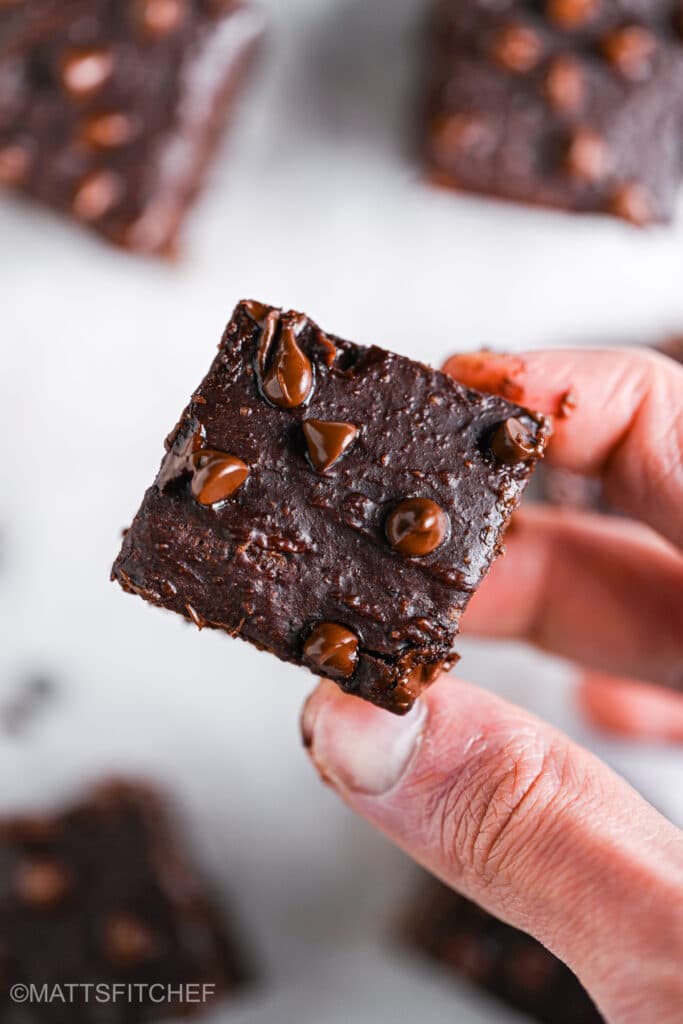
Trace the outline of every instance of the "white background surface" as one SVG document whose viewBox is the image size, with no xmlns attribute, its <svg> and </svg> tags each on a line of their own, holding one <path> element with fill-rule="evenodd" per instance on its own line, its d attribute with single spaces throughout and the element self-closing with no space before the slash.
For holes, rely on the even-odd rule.
<svg viewBox="0 0 683 1024">
<path fill-rule="evenodd" d="M 509 1019 L 486 1002 L 392 947 L 391 928 L 413 890 L 414 872 L 404 857 L 348 814 L 315 778 L 299 745 L 297 717 L 312 678 L 221 634 L 203 633 L 122 593 L 107 580 L 122 527 L 128 524 L 159 463 L 162 439 L 205 372 L 235 300 L 248 296 L 305 310 L 334 333 L 396 349 L 437 365 L 449 352 L 488 343 L 508 347 L 649 340 L 683 326 L 683 227 L 640 234 L 617 223 L 529 211 L 432 191 L 421 182 L 412 156 L 423 4 L 418 0 L 269 0 L 270 40 L 208 190 L 189 224 L 184 259 L 176 266 L 159 266 L 120 254 L 46 213 L 4 197 L 0 207 L 0 372 L 4 439 L 1 450 L 0 701 L 11 701 L 28 672 L 45 671 L 60 683 L 60 698 L 19 737 L 0 736 L 0 799 L 3 805 L 46 804 L 110 770 L 142 772 L 167 784 L 179 800 L 210 873 L 232 896 L 261 969 L 262 987 L 245 1001 L 217 1013 L 215 1020 L 306 1024 L 410 1020 L 480 1022 Z M 461 673 L 538 710 L 602 752 L 668 814 L 683 822 L 683 759 L 679 753 L 605 742 L 581 725 L 572 709 L 572 670 L 519 649 L 462 643 Z"/>
</svg>

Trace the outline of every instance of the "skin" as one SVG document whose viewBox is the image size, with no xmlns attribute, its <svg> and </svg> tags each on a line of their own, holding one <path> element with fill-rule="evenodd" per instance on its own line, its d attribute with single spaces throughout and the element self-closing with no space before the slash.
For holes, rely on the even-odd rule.
<svg viewBox="0 0 683 1024">
<path fill-rule="evenodd" d="M 683 1004 L 683 835 L 596 757 L 527 712 L 469 684 L 444 677 L 426 692 L 409 715 L 399 719 L 322 682 L 307 702 L 301 722 L 305 745 L 322 778 L 354 809 L 445 882 L 508 922 L 536 936 L 577 973 L 610 1024 L 680 1023 Z M 683 368 L 646 350 L 574 351 L 532 352 L 514 357 L 485 353 L 451 358 L 444 369 L 467 385 L 503 395 L 557 417 L 549 462 L 601 478 L 608 503 L 630 517 L 625 520 L 543 508 L 518 513 L 506 540 L 507 558 L 499 559 L 468 610 L 463 626 L 475 635 L 517 638 L 571 658 L 586 668 L 579 699 L 594 721 L 625 735 L 683 739 Z"/>
</svg>

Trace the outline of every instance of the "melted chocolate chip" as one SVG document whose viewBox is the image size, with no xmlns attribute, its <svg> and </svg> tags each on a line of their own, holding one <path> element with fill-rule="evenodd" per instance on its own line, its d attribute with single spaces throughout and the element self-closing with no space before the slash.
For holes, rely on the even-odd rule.
<svg viewBox="0 0 683 1024">
<path fill-rule="evenodd" d="M 359 432 L 357 427 L 351 423 L 327 421 L 315 419 L 308 419 L 303 422 L 303 430 L 307 445 L 309 458 L 315 469 L 321 473 L 331 468 L 342 456 L 355 440 Z"/>
<path fill-rule="evenodd" d="M 102 149 L 112 149 L 121 147 L 128 144 L 138 136 L 140 130 L 140 126 L 135 117 L 129 114 L 118 112 L 112 112 L 93 115 L 84 123 L 81 132 L 81 138 L 88 145 Z"/>
<path fill-rule="evenodd" d="M 226 453 L 209 449 L 200 449 L 192 454 L 191 458 L 194 470 L 191 487 L 192 494 L 200 504 L 207 506 L 215 505 L 231 497 L 245 482 L 249 474 L 249 468 L 241 459 Z"/>
<path fill-rule="evenodd" d="M 500 425 L 493 437 L 491 448 L 496 458 L 501 462 L 508 464 L 528 461 L 538 453 L 538 446 L 529 429 L 516 418 L 510 418 Z"/>
<path fill-rule="evenodd" d="M 0 183 L 7 185 L 18 185 L 24 182 L 29 172 L 32 161 L 32 155 L 28 147 L 19 143 L 10 143 L 0 149 Z"/>
<path fill-rule="evenodd" d="M 111 916 L 105 923 L 103 930 L 103 945 L 105 954 L 110 961 L 120 966 L 129 967 L 138 965 L 152 958 L 157 952 L 158 943 L 155 936 L 144 922 L 131 914 L 125 913 L 120 913 Z"/>
<path fill-rule="evenodd" d="M 100 89 L 111 75 L 114 67 L 113 55 L 107 49 L 88 49 L 86 50 L 72 51 L 65 56 L 61 65 L 61 77 L 64 87 L 70 95 L 76 98 L 88 96 Z"/>
<path fill-rule="evenodd" d="M 354 673 L 358 659 L 359 641 L 357 635 L 350 630 L 336 623 L 322 622 L 314 628 L 304 645 L 304 657 L 314 670 L 332 678 L 347 679 Z"/>
<path fill-rule="evenodd" d="M 71 882 L 69 874 L 65 867 L 55 861 L 47 859 L 33 859 L 20 862 L 15 872 L 14 883 L 15 890 L 19 898 L 25 903 L 37 908 L 46 909 L 53 907 L 62 902 L 71 887 Z"/>
<path fill-rule="evenodd" d="M 578 129 L 572 136 L 569 142 L 565 159 L 565 165 L 568 172 L 571 176 L 579 181 L 589 184 L 594 184 L 605 179 L 609 173 L 611 166 L 611 155 L 605 139 L 597 132 L 587 129 Z"/>
<path fill-rule="evenodd" d="M 600 0 L 548 0 L 546 11 L 548 19 L 561 29 L 572 30 L 581 27 L 595 16 L 600 6 Z"/>
<path fill-rule="evenodd" d="M 100 170 L 87 175 L 76 192 L 73 199 L 73 210 L 76 216 L 83 221 L 90 222 L 96 221 L 102 218 L 114 208 L 123 195 L 124 187 L 122 179 L 112 171 Z"/>
<path fill-rule="evenodd" d="M 510 25 L 502 30 L 496 37 L 493 47 L 493 57 L 500 66 L 511 72 L 519 74 L 527 73 L 534 69 L 542 57 L 543 49 L 540 37 L 534 30 L 523 25 Z"/>
<path fill-rule="evenodd" d="M 584 104 L 586 91 L 584 71 L 579 61 L 571 56 L 559 56 L 553 61 L 548 70 L 545 81 L 545 94 L 549 103 L 556 112 L 563 114 L 570 114 L 578 112 Z"/>
<path fill-rule="evenodd" d="M 657 41 L 653 33 L 638 25 L 629 25 L 618 29 L 611 33 L 603 40 L 602 49 L 606 58 L 623 77 L 636 81 L 646 79 L 651 72 L 657 51 Z"/>
<path fill-rule="evenodd" d="M 646 187 L 636 182 L 630 182 L 619 186 L 612 195 L 609 202 L 609 209 L 611 213 L 637 227 L 642 227 L 653 222 L 656 218 L 654 201 L 651 193 Z"/>
<path fill-rule="evenodd" d="M 313 373 L 310 361 L 298 344 L 298 337 L 307 322 L 306 317 L 298 314 L 275 314 L 268 314 L 259 351 L 259 362 L 263 367 L 267 359 L 269 350 L 273 345 L 278 325 L 280 329 L 279 337 L 275 343 L 275 351 L 269 368 L 262 376 L 262 389 L 268 400 L 278 407 L 289 409 L 296 408 L 304 404 L 310 396 L 313 388 Z"/>
<path fill-rule="evenodd" d="M 422 557 L 429 554 L 438 548 L 447 537 L 449 526 L 449 518 L 442 508 L 431 499 L 413 498 L 402 502 L 395 507 L 387 519 L 386 528 L 387 537 L 392 547 L 400 553 L 409 557 Z"/>
<path fill-rule="evenodd" d="M 187 0 L 138 0 L 137 11 L 139 21 L 146 34 L 155 38 L 166 36 L 180 28 L 188 13 Z"/>
</svg>

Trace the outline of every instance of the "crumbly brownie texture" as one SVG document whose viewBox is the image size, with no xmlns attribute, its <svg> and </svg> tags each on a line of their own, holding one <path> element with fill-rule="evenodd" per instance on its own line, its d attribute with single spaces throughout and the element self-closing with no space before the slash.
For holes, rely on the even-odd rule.
<svg viewBox="0 0 683 1024">
<path fill-rule="evenodd" d="M 199 190 L 246 61 L 260 33 L 262 16 L 251 7 L 229 0 L 0 0 L 0 184 L 14 187 L 91 227 L 115 243 L 143 253 L 169 253 L 173 248 L 182 219 Z"/>
<path fill-rule="evenodd" d="M 426 890 L 408 924 L 407 937 L 409 942 L 474 985 L 492 994 L 506 1004 L 545 1024 L 602 1024 L 603 1019 L 590 998 L 570 969 L 532 937 L 496 919 L 478 906 L 438 883 L 432 883 Z"/>
<path fill-rule="evenodd" d="M 158 796 L 145 787 L 116 782 L 99 788 L 86 802 L 57 816 L 4 821 L 0 823 L 0 1017 L 7 1024 L 135 1024 L 199 1010 L 196 991 L 190 990 L 189 1003 L 178 1003 L 179 996 L 156 1003 L 135 989 L 136 998 L 104 1002 L 78 995 L 67 1006 L 60 1000 L 13 1003 L 9 992 L 14 984 L 52 988 L 73 983 L 114 985 L 215 986 L 216 998 L 240 987 L 246 978 L 243 963 L 181 851 Z M 213 989 L 206 989 L 210 1004 Z"/>
<path fill-rule="evenodd" d="M 501 537 L 549 435 L 546 420 L 502 399 L 465 389 L 441 373 L 376 347 L 365 348 L 326 334 L 304 315 L 245 301 L 237 306 L 211 369 L 170 436 L 159 476 L 147 493 L 114 565 L 113 576 L 125 589 L 179 613 L 201 626 L 215 626 L 337 682 L 346 690 L 398 713 L 405 712 L 450 656 L 460 616 L 500 548 Z"/>
<path fill-rule="evenodd" d="M 433 33 L 425 147 L 427 167 L 434 180 L 451 187 L 519 201 L 580 211 L 610 213 L 639 225 L 671 219 L 682 172 L 680 136 L 683 119 L 683 3 L 674 0 L 439 0 Z"/>
</svg>

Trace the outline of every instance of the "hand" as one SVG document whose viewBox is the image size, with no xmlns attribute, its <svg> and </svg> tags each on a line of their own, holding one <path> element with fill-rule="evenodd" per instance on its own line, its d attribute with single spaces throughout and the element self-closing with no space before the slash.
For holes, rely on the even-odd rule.
<svg viewBox="0 0 683 1024">
<path fill-rule="evenodd" d="M 610 1024 L 680 1023 L 683 1005 L 683 835 L 598 759 L 534 716 L 466 683 L 444 677 L 428 690 L 406 718 L 397 718 L 322 682 L 306 704 L 301 724 L 306 746 L 323 779 L 356 811 L 377 826 L 425 867 L 502 919 L 536 936 L 577 973 Z M 570 418 L 558 418 L 548 458 L 557 465 L 602 477 L 607 501 L 640 522 L 542 508 L 519 514 L 509 535 L 507 557 L 498 561 L 464 618 L 467 629 L 488 635 L 519 637 L 605 672 L 624 674 L 681 691 L 683 682 L 683 370 L 662 356 L 633 351 L 543 352 L 508 358 L 487 353 L 450 359 L 445 370 L 468 385 L 503 394 L 552 415 L 569 405 L 561 399 L 570 391 L 576 406 Z M 680 717 L 683 697 L 671 693 L 674 702 Z"/>
</svg>

